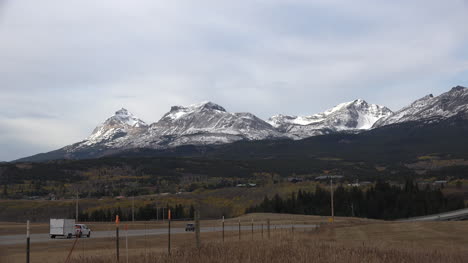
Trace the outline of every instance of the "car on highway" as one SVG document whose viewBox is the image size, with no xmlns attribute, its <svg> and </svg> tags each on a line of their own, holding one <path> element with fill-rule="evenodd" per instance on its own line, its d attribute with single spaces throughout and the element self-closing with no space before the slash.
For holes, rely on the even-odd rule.
<svg viewBox="0 0 468 263">
<path fill-rule="evenodd" d="M 192 223 L 188 223 L 187 225 L 186 223 L 185 231 L 195 231 L 195 225 Z"/>
<path fill-rule="evenodd" d="M 77 237 L 81 237 L 85 236 L 89 238 L 91 235 L 91 229 L 86 226 L 88 225 L 82 224 L 75 224 L 75 236 Z"/>
</svg>

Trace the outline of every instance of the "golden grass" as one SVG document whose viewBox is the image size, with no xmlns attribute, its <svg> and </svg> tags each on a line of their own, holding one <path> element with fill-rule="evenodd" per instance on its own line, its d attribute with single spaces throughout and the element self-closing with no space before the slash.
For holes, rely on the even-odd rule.
<svg viewBox="0 0 468 263">
<path fill-rule="evenodd" d="M 293 234 L 290 230 L 275 234 L 272 239 L 235 241 L 231 240 L 227 242 L 213 241 L 203 244 L 199 251 L 193 244 L 188 244 L 173 251 L 170 256 L 165 252 L 134 254 L 129 257 L 129 262 L 140 262 L 144 263 L 157 262 L 191 262 L 195 263 L 210 262 L 243 262 L 247 263 L 254 262 L 264 263 L 277 262 L 366 262 L 440 262 L 464 262 L 468 256 L 468 252 L 454 249 L 433 249 L 409 247 L 393 247 L 368 241 L 351 244 L 342 243 L 327 237 L 328 231 L 319 232 L 311 231 Z M 98 263 L 108 263 L 115 262 L 115 255 L 106 256 L 78 256 L 71 262 Z M 125 260 L 125 254 L 121 259 Z"/>
<path fill-rule="evenodd" d="M 468 257 L 468 222 L 389 222 L 352 218 L 338 218 L 333 226 L 324 223 L 319 230 L 289 229 L 276 229 L 272 226 L 271 240 L 267 239 L 266 229 L 262 239 L 261 230 L 255 230 L 253 237 L 250 231 L 243 231 L 240 242 L 237 231 L 226 231 L 225 241 L 223 245 L 220 232 L 201 233 L 202 247 L 199 252 L 194 246 L 195 237 L 193 233 L 176 234 L 172 236 L 172 256 L 167 256 L 167 235 L 129 237 L 129 262 L 289 262 L 465 262 Z M 79 239 L 72 257 L 74 262 L 97 263 L 115 262 L 115 240 L 111 238 Z M 33 243 L 31 255 L 34 262 L 49 263 L 64 262 L 74 240 L 52 241 L 43 243 Z M 239 219 L 245 224 L 253 218 L 257 224 L 264 222 L 265 218 L 270 218 L 273 224 L 289 224 L 293 218 L 296 224 L 308 223 L 312 224 L 323 223 L 326 217 L 276 214 L 252 214 L 225 221 L 227 225 L 235 225 Z M 15 263 L 25 261 L 25 245 L 11 245 L 9 246 L 0 246 L 0 262 Z M 121 262 L 125 262 L 125 245 L 123 237 L 120 242 Z M 218 221 L 202 221 L 203 226 L 220 225 Z M 112 224 L 100 224 L 104 230 L 114 229 Z M 175 226 L 184 222 L 174 222 Z"/>
</svg>

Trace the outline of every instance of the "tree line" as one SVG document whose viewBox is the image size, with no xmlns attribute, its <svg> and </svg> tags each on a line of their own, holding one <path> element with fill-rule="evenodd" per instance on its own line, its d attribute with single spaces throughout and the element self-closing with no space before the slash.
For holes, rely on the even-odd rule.
<svg viewBox="0 0 468 263">
<path fill-rule="evenodd" d="M 338 186 L 334 191 L 334 212 L 336 216 L 351 216 L 387 220 L 412 217 L 433 214 L 464 208 L 465 206 L 463 198 L 459 196 L 444 196 L 440 189 L 432 189 L 428 187 L 421 189 L 409 179 L 403 187 L 391 185 L 386 182 L 377 182 L 376 185 L 365 191 L 358 187 L 354 187 L 346 188 L 342 186 Z M 278 194 L 271 198 L 265 197 L 261 203 L 255 206 L 248 208 L 245 212 L 262 212 L 285 213 L 313 215 L 331 215 L 331 200 L 330 191 L 318 186 L 315 191 L 310 192 L 301 190 L 294 192 L 286 198 L 282 198 Z"/>
<path fill-rule="evenodd" d="M 172 220 L 185 219 L 190 219 L 194 217 L 194 213 L 195 209 L 193 205 L 190 205 L 190 207 L 185 207 L 180 204 L 174 206 L 166 205 L 163 210 L 163 207 L 157 207 L 151 204 L 146 205 L 135 209 L 134 214 L 134 219 L 138 221 L 143 221 L 154 220 L 159 219 L 160 220 L 168 218 L 168 210 L 171 209 L 171 216 Z M 91 211 L 78 212 L 78 221 L 111 221 L 115 220 L 115 216 L 119 215 L 120 220 L 125 221 L 132 221 L 132 212 L 131 208 L 122 209 L 120 207 L 109 209 L 95 209 Z M 69 217 L 73 219 L 73 216 Z"/>
</svg>

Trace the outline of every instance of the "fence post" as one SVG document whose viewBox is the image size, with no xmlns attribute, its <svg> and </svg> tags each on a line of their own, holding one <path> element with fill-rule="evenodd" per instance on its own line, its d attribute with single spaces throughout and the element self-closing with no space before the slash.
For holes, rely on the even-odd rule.
<svg viewBox="0 0 468 263">
<path fill-rule="evenodd" d="M 252 217 L 251 222 L 251 237 L 253 241 L 254 238 L 254 221 Z"/>
<path fill-rule="evenodd" d="M 292 230 L 291 228 L 292 232 L 293 237 L 294 235 L 294 220 L 292 220 Z"/>
<path fill-rule="evenodd" d="M 239 218 L 238 223 L 238 228 L 239 236 L 239 240 L 241 240 L 241 223 Z"/>
<path fill-rule="evenodd" d="M 30 227 L 29 220 L 27 220 L 27 237 L 26 252 L 27 252 L 26 257 L 26 262 L 29 263 L 30 261 Z"/>
<path fill-rule="evenodd" d="M 267 219 L 267 227 L 268 235 L 268 239 L 270 239 L 270 219 Z"/>
<path fill-rule="evenodd" d="M 171 255 L 171 211 L 172 210 L 168 209 L 168 218 L 167 216 L 168 222 L 168 254 Z M 163 221 L 164 219 L 164 213 L 163 215 Z"/>
<path fill-rule="evenodd" d="M 262 222 L 261 227 L 261 236 L 263 240 L 264 237 L 263 224 Z"/>
<path fill-rule="evenodd" d="M 224 217 L 223 215 L 222 222 L 222 240 L 224 243 L 225 239 L 225 222 Z"/>
<path fill-rule="evenodd" d="M 125 225 L 126 242 L 126 263 L 130 262 L 129 261 L 128 243 L 128 224 Z"/>
<path fill-rule="evenodd" d="M 200 249 L 201 244 L 200 239 L 200 213 L 198 208 L 195 212 L 195 227 L 196 245 L 197 249 Z"/>
<path fill-rule="evenodd" d="M 116 215 L 115 224 L 116 222 L 116 257 L 118 263 L 119 261 L 119 221 L 120 223 L 119 215 Z"/>
</svg>

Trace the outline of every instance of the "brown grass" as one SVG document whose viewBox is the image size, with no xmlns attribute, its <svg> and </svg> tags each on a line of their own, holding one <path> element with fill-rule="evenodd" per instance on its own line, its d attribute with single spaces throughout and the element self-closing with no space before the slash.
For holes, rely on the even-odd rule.
<svg viewBox="0 0 468 263">
<path fill-rule="evenodd" d="M 165 252 L 135 255 L 129 258 L 129 262 L 140 262 L 144 263 L 163 262 L 167 263 L 184 262 L 200 263 L 211 262 L 241 262 L 245 263 L 298 262 L 348 262 L 352 263 L 365 262 L 444 262 L 464 262 L 468 256 L 466 251 L 437 249 L 433 250 L 422 248 L 395 248 L 382 245 L 377 245 L 368 241 L 357 244 L 343 244 L 335 240 L 325 240 L 320 238 L 320 234 L 312 232 L 307 232 L 279 236 L 275 235 L 275 239 L 263 240 L 232 241 L 224 243 L 218 241 L 205 244 L 199 250 L 191 246 L 182 247 L 174 251 L 170 256 Z M 100 257 L 77 257 L 71 262 L 76 263 L 108 263 L 115 262 L 115 256 Z"/>
<path fill-rule="evenodd" d="M 415 223 L 399 222 L 388 222 L 349 218 L 337 218 L 337 223 L 332 226 L 325 224 L 318 230 L 310 231 L 285 229 L 277 230 L 272 225 L 272 235 L 269 241 L 265 230 L 263 237 L 260 230 L 256 230 L 253 237 L 250 231 L 243 231 L 240 242 L 237 231 L 226 232 L 226 243 L 221 242 L 221 233 L 201 233 L 202 247 L 199 252 L 194 246 L 194 233 L 172 235 L 172 257 L 167 255 L 167 235 L 129 237 L 129 262 L 251 262 L 465 262 L 468 257 L 468 222 L 419 222 Z M 115 262 L 115 240 L 111 238 L 79 239 L 72 257 L 74 262 L 97 263 Z M 64 262 L 74 240 L 62 240 L 58 242 L 32 243 L 32 262 L 50 263 Z M 326 218 L 302 216 L 263 214 L 245 215 L 239 219 L 248 223 L 252 217 L 257 222 L 265 218 L 271 218 L 274 223 L 282 222 L 289 223 L 292 217 L 298 223 L 312 223 L 323 222 Z M 25 245 L 12 245 L 10 246 L 0 246 L 0 262 L 12 263 L 25 262 Z M 125 262 L 126 257 L 124 239 L 120 239 L 121 262 Z M 238 219 L 232 219 L 227 224 L 235 224 Z M 203 224 L 215 224 L 216 222 L 208 221 Z"/>
</svg>

